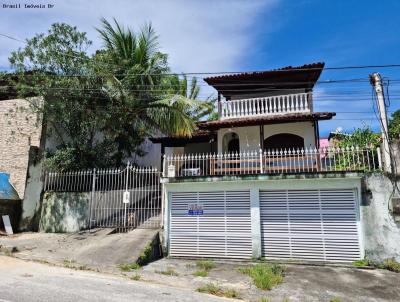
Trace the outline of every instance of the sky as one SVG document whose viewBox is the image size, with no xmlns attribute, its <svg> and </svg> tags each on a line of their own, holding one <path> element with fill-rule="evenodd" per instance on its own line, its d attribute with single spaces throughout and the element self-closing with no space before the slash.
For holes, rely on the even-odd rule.
<svg viewBox="0 0 400 302">
<path fill-rule="evenodd" d="M 93 42 L 92 51 L 101 47 L 102 43 L 95 29 L 100 25 L 100 17 L 115 18 L 122 24 L 136 30 L 146 22 L 151 22 L 159 35 L 162 51 L 168 54 L 172 72 L 215 72 L 267 70 L 291 65 L 295 66 L 316 62 L 325 62 L 327 67 L 371 65 L 400 64 L 400 17 L 400 0 L 387 0 L 379 2 L 368 0 L 359 1 L 345 0 L 266 0 L 262 1 L 230 0 L 211 1 L 177 0 L 99 0 L 95 1 L 61 0 L 6 1 L 0 0 L 0 33 L 24 40 L 38 33 L 46 32 L 52 23 L 63 22 L 77 26 L 80 31 L 85 31 Z M 330 131 L 341 128 L 345 131 L 351 131 L 356 127 L 367 125 L 379 131 L 379 124 L 373 111 L 371 96 L 372 90 L 367 78 L 371 72 L 378 72 L 389 81 L 390 113 L 400 108 L 400 80 L 400 68 L 371 68 L 364 69 L 325 70 L 321 76 L 321 81 L 314 89 L 314 111 L 332 111 L 338 113 L 332 121 L 321 121 L 320 126 L 321 136 L 327 136 Z M 0 37 L 0 70 L 10 70 L 8 59 L 10 52 L 22 46 L 20 42 Z M 41 9 L 23 8 L 25 3 L 34 4 L 51 4 L 55 7 Z M 215 91 L 207 87 L 205 82 L 200 81 L 202 88 L 200 96 L 205 98 Z M 337 83 L 326 83 L 327 80 L 340 80 L 345 79 L 364 79 L 359 82 Z M 5 8 L 4 4 L 20 3 L 22 8 L 16 9 Z"/>
</svg>

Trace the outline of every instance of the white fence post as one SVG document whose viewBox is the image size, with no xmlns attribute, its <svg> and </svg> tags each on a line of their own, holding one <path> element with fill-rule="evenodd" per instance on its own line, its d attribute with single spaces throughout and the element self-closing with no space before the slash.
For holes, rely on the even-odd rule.
<svg viewBox="0 0 400 302">
<path fill-rule="evenodd" d="M 92 209 L 94 198 L 95 191 L 96 187 L 96 170 L 95 167 L 92 171 L 92 188 L 90 196 L 88 211 L 89 209 L 89 216 L 88 214 L 89 220 L 89 230 L 91 230 L 92 218 Z"/>
<path fill-rule="evenodd" d="M 263 171 L 263 162 L 262 149 L 260 149 L 259 152 L 260 166 L 260 172 L 262 175 Z"/>
<path fill-rule="evenodd" d="M 126 169 L 126 181 L 125 192 L 129 191 L 128 190 L 129 180 L 129 172 L 130 162 L 128 161 Z M 127 204 L 123 199 L 124 205 L 124 217 L 123 222 L 124 220 L 123 224 L 125 228 L 126 227 L 127 211 Z"/>
</svg>

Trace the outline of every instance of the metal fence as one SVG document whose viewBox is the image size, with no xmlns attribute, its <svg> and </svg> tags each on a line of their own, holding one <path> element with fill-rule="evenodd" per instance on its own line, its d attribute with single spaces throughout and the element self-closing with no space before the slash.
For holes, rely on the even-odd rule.
<svg viewBox="0 0 400 302">
<path fill-rule="evenodd" d="M 271 174 L 333 172 L 369 172 L 381 169 L 380 151 L 379 148 L 370 148 L 348 147 L 346 148 L 326 148 L 314 149 L 310 148 L 300 149 L 286 149 L 237 153 L 169 155 L 164 157 L 164 177 L 172 177 L 206 176 L 225 175 L 254 174 Z"/>
<path fill-rule="evenodd" d="M 56 192 L 87 192 L 91 198 L 88 207 L 89 228 L 102 227 L 109 227 L 126 230 L 136 228 L 158 228 L 161 222 L 162 206 L 161 197 L 160 172 L 153 168 L 140 168 L 129 165 L 124 169 L 95 169 L 87 171 L 55 172 L 47 172 L 45 175 L 44 190 Z"/>
</svg>

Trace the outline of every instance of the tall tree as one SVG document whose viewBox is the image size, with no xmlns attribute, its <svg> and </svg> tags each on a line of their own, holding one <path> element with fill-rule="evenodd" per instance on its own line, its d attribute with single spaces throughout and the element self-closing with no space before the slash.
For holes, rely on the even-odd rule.
<svg viewBox="0 0 400 302">
<path fill-rule="evenodd" d="M 11 54 L 10 61 L 18 76 L 16 83 L 20 96 L 38 95 L 44 98 L 44 106 L 34 109 L 44 115 L 51 136 L 56 138 L 57 145 L 48 153 L 48 165 L 54 169 L 72 169 L 121 165 L 123 159 L 135 153 L 141 154 L 140 145 L 146 136 L 156 133 L 190 137 L 195 127 L 194 113 L 206 108 L 207 104 L 172 91 L 164 83 L 164 78 L 170 77 L 166 54 L 159 52 L 158 39 L 151 25 L 146 25 L 137 33 L 122 27 L 115 21 L 114 27 L 103 18 L 102 27 L 98 30 L 104 43 L 104 48 L 99 50 L 92 56 L 87 55 L 87 51 L 91 44 L 85 34 L 66 24 L 54 24 L 46 34 L 39 34 L 27 41 L 27 45 Z"/>
</svg>

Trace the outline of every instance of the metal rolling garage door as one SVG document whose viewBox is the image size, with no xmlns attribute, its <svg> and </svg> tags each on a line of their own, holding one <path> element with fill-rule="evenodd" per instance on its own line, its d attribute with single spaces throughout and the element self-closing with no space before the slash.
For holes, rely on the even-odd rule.
<svg viewBox="0 0 400 302">
<path fill-rule="evenodd" d="M 169 241 L 170 252 L 170 256 L 189 257 L 244 258 L 251 258 L 252 254 L 251 226 L 250 211 L 250 191 L 216 191 L 214 192 L 197 192 L 171 193 Z M 189 205 L 197 204 L 201 206 L 203 214 L 194 216 L 189 215 L 188 211 Z"/>
<path fill-rule="evenodd" d="M 272 259 L 287 259 L 334 262 L 347 262 L 360 259 L 360 253 L 357 217 L 358 209 L 356 199 L 356 190 L 350 189 L 343 190 L 290 190 L 260 191 L 260 203 L 262 242 L 263 256 Z"/>
</svg>

